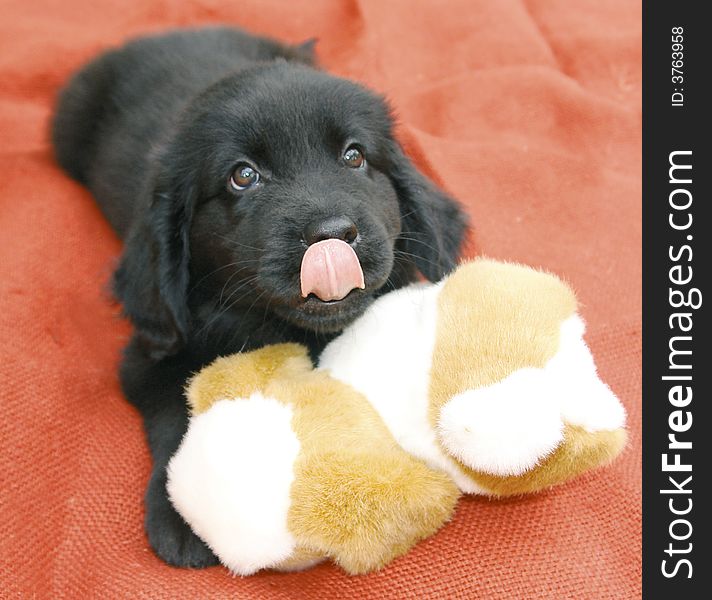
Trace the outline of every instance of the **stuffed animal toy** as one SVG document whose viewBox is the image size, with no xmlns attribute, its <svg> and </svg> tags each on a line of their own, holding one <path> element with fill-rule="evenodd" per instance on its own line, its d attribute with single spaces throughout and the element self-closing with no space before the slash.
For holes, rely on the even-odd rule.
<svg viewBox="0 0 712 600">
<path fill-rule="evenodd" d="M 304 347 L 287 343 L 218 359 L 191 379 L 186 392 L 193 415 L 185 438 L 169 465 L 168 492 L 178 511 L 228 568 L 242 576 L 267 568 L 295 571 L 329 558 L 354 575 L 379 569 L 447 522 L 461 492 L 499 497 L 539 491 L 612 460 L 626 444 L 625 413 L 619 401 L 598 376 L 591 354 L 583 339 L 584 328 L 572 290 L 555 276 L 518 265 L 480 259 L 462 265 L 438 284 L 416 284 L 381 297 L 359 319 L 326 347 L 315 370 Z"/>
</svg>

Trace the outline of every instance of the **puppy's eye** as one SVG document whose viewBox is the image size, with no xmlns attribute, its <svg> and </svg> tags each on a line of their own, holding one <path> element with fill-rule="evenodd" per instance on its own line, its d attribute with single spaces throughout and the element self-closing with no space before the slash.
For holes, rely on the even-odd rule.
<svg viewBox="0 0 712 600">
<path fill-rule="evenodd" d="M 230 183 L 233 188 L 237 190 L 242 191 L 252 187 L 260 181 L 260 173 L 251 166 L 241 162 L 234 170 L 230 179 Z"/>
<path fill-rule="evenodd" d="M 357 146 L 351 144 L 346 150 L 343 155 L 343 160 L 347 166 L 354 169 L 358 169 L 364 167 L 366 162 L 362 152 Z"/>
</svg>

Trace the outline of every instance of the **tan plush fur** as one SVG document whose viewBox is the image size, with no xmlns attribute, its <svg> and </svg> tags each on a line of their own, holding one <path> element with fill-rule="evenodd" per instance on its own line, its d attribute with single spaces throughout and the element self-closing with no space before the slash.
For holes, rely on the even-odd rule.
<svg viewBox="0 0 712 600">
<path fill-rule="evenodd" d="M 293 490 L 293 504 L 289 514 L 289 527 L 304 548 L 323 552 L 351 574 L 364 573 L 378 569 L 408 550 L 418 541 L 434 533 L 449 519 L 460 492 L 448 477 L 413 459 L 404 462 L 400 453 L 391 449 L 379 452 L 377 448 L 364 449 L 359 452 L 314 453 L 299 460 Z"/>
<path fill-rule="evenodd" d="M 185 392 L 193 414 L 198 414 L 207 410 L 220 399 L 246 398 L 255 392 L 264 391 L 279 372 L 280 376 L 296 373 L 306 373 L 312 369 L 312 364 L 305 347 L 298 344 L 280 344 L 264 347 L 258 351 L 218 358 L 188 381 Z"/>
<path fill-rule="evenodd" d="M 290 569 L 312 562 L 316 556 L 328 556 L 352 574 L 368 572 L 379 568 L 437 530 L 450 516 L 460 493 L 447 475 L 432 470 L 398 446 L 378 414 L 360 393 L 320 371 L 314 371 L 304 349 L 299 345 L 283 344 L 240 355 L 220 359 L 199 373 L 189 384 L 187 393 L 194 412 L 204 411 L 218 398 L 248 397 L 255 391 L 291 406 L 294 414 L 292 424 L 301 446 L 294 470 L 288 528 L 298 544 L 297 552 L 279 567 Z"/>
</svg>

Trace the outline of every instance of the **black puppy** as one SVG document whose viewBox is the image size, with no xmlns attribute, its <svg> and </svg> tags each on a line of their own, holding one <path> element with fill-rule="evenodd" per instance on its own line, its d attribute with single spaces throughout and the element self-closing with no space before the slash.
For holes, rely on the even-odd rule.
<svg viewBox="0 0 712 600">
<path fill-rule="evenodd" d="M 375 296 L 416 280 L 418 271 L 436 281 L 455 264 L 466 224 L 458 205 L 419 174 L 393 139 L 391 116 L 384 100 L 358 85 L 313 69 L 310 44 L 292 47 L 225 27 L 182 31 L 135 40 L 120 49 L 103 54 L 80 71 L 61 93 L 51 132 L 57 159 L 70 175 L 87 186 L 126 245 L 114 281 L 115 293 L 136 329 L 124 355 L 120 376 L 125 394 L 143 416 L 154 465 L 146 496 L 146 529 L 151 544 L 160 557 L 174 565 L 200 567 L 218 562 L 209 549 L 194 535 L 171 506 L 166 493 L 166 465 L 187 427 L 187 413 L 182 391 L 186 377 L 218 356 L 285 340 L 305 343 L 315 357 L 335 334 L 362 313 Z M 320 256 L 307 258 L 307 247 L 327 242 Z M 336 280 L 340 293 L 322 292 Z"/>
</svg>

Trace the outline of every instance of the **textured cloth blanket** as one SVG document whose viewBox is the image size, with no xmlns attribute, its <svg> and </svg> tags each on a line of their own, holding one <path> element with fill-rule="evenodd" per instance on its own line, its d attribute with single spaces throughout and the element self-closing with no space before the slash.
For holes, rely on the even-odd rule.
<svg viewBox="0 0 712 600">
<path fill-rule="evenodd" d="M 0 187 L 0 598 L 528 598 L 626 599 L 640 597 L 641 489 L 641 264 L 641 3 L 603 0 L 205 0 L 0 0 L 0 148 L 4 168 Z M 317 36 L 319 61 L 332 73 L 361 81 L 389 97 L 400 121 L 399 137 L 419 166 L 465 204 L 476 230 L 467 251 L 543 267 L 564 277 L 576 288 L 601 375 L 622 399 L 629 413 L 630 444 L 616 463 L 544 494 L 504 501 L 464 497 L 451 523 L 381 572 L 351 579 L 329 563 L 297 574 L 264 573 L 244 579 L 231 577 L 222 566 L 198 571 L 171 569 L 152 554 L 143 531 L 143 494 L 151 465 L 138 413 L 122 398 L 115 370 L 130 330 L 107 293 L 107 283 L 121 246 L 86 190 L 67 178 L 53 162 L 47 132 L 55 94 L 71 73 L 92 55 L 131 36 L 173 27 L 217 22 L 230 23 L 296 43 Z"/>
</svg>

